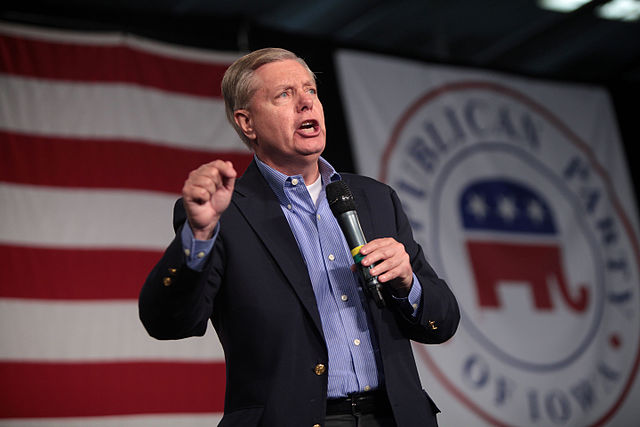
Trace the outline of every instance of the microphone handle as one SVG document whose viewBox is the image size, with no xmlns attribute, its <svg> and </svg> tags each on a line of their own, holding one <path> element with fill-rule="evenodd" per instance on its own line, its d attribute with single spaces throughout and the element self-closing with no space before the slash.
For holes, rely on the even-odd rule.
<svg viewBox="0 0 640 427">
<path fill-rule="evenodd" d="M 367 294 L 371 297 L 379 308 L 385 307 L 385 302 L 381 293 L 382 285 L 378 281 L 377 277 L 373 276 L 369 273 L 369 269 L 373 266 L 368 267 L 364 267 L 360 262 L 358 265 L 365 282 L 363 288 Z"/>
<path fill-rule="evenodd" d="M 386 306 L 382 294 L 382 286 L 377 279 L 377 277 L 370 274 L 370 270 L 373 266 L 366 267 L 361 264 L 361 260 L 364 258 L 359 252 L 361 247 L 367 243 L 361 228 L 358 216 L 356 211 L 350 210 L 339 215 L 338 220 L 340 226 L 344 234 L 349 247 L 351 248 L 351 253 L 364 281 L 363 289 L 367 295 L 373 299 L 379 308 Z"/>
</svg>

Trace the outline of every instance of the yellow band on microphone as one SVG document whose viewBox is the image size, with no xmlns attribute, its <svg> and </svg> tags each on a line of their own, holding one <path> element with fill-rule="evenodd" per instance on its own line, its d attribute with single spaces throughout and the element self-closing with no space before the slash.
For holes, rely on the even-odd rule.
<svg viewBox="0 0 640 427">
<path fill-rule="evenodd" d="M 357 264 L 361 263 L 360 262 L 364 257 L 364 256 L 360 254 L 360 249 L 365 245 L 360 245 L 351 249 L 351 253 L 355 263 Z"/>
<path fill-rule="evenodd" d="M 364 245 L 360 245 L 351 249 L 351 255 L 354 257 L 359 254 L 360 250 Z"/>
</svg>

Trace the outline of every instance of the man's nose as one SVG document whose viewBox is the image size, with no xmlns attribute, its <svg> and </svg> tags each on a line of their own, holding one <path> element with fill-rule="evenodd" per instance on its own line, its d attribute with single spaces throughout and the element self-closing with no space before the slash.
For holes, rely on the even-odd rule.
<svg viewBox="0 0 640 427">
<path fill-rule="evenodd" d="M 314 101 L 313 96 L 307 92 L 303 92 L 299 95 L 298 100 L 298 111 L 301 112 L 308 110 L 312 110 L 313 109 Z"/>
</svg>

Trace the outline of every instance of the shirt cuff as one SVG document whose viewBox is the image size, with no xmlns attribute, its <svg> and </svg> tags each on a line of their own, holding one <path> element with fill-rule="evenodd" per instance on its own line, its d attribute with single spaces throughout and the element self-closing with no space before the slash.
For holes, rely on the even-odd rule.
<svg viewBox="0 0 640 427">
<path fill-rule="evenodd" d="M 410 291 L 408 296 L 403 298 L 393 297 L 400 306 L 407 307 L 407 311 L 406 309 L 401 310 L 407 314 L 410 313 L 412 317 L 416 318 L 421 305 L 422 287 L 419 280 L 415 274 L 413 274 L 413 283 Z M 410 307 L 410 312 L 408 307 Z"/>
<path fill-rule="evenodd" d="M 199 240 L 195 238 L 188 222 L 186 220 L 181 232 L 181 239 L 186 259 L 187 268 L 200 272 L 204 269 L 204 266 L 212 249 L 219 232 L 220 226 L 219 222 L 215 227 L 213 237 L 208 240 Z"/>
</svg>

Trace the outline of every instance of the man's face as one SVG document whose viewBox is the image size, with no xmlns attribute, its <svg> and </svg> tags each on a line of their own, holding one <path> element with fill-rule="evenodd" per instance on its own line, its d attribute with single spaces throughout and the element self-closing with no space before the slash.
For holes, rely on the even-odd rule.
<svg viewBox="0 0 640 427">
<path fill-rule="evenodd" d="M 271 166 L 282 171 L 289 171 L 300 165 L 315 163 L 325 147 L 326 137 L 323 108 L 318 98 L 315 81 L 303 65 L 294 60 L 284 60 L 263 65 L 255 71 L 253 84 L 257 89 L 252 98 L 248 110 L 238 110 L 235 117 L 246 135 L 254 141 L 254 150 L 260 159 Z"/>
</svg>

